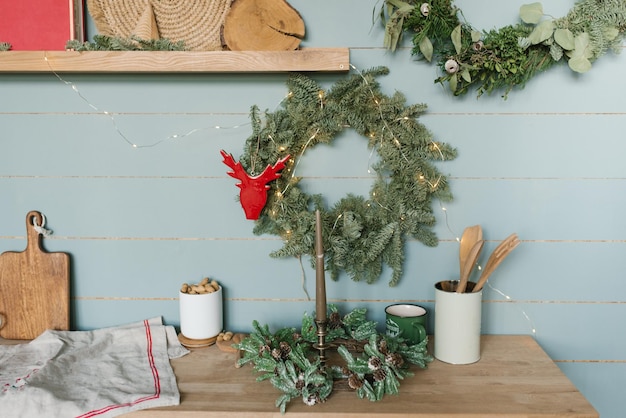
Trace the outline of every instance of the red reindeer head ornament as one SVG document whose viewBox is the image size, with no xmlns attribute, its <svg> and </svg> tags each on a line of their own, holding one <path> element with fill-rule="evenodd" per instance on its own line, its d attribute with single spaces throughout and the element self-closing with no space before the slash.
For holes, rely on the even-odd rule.
<svg viewBox="0 0 626 418">
<path fill-rule="evenodd" d="M 242 182 L 235 185 L 240 188 L 240 202 L 247 219 L 254 220 L 258 219 L 267 201 L 267 190 L 271 189 L 267 183 L 280 177 L 279 173 L 285 166 L 285 162 L 290 158 L 290 154 L 281 159 L 273 166 L 268 165 L 262 173 L 256 176 L 252 177 L 245 171 L 240 162 L 235 162 L 234 158 L 229 154 L 222 150 L 220 152 L 224 159 L 223 162 L 234 171 L 226 172 L 230 176 Z"/>
</svg>

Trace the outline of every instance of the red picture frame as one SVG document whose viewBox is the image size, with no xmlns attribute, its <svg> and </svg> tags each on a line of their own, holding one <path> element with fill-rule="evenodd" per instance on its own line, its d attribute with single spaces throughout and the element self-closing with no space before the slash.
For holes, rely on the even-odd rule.
<svg viewBox="0 0 626 418">
<path fill-rule="evenodd" d="M 5 42 L 11 44 L 11 50 L 64 50 L 68 40 L 75 40 L 84 41 L 84 9 L 82 0 L 0 0 L 0 42 Z"/>
</svg>

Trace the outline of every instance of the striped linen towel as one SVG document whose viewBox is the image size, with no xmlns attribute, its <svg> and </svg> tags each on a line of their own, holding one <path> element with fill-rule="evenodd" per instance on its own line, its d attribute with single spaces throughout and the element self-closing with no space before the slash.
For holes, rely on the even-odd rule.
<svg viewBox="0 0 626 418">
<path fill-rule="evenodd" d="M 29 343 L 0 346 L 0 415 L 4 418 L 25 418 L 112 417 L 140 409 L 180 404 L 180 396 L 175 376 L 170 364 L 170 359 L 186 355 L 189 351 L 180 344 L 173 327 L 163 325 L 162 318 L 158 317 L 122 326 L 86 331 L 46 331 Z"/>
</svg>

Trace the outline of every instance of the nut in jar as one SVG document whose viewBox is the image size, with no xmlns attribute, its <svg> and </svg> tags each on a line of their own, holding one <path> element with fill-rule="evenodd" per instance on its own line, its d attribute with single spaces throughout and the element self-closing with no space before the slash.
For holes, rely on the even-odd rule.
<svg viewBox="0 0 626 418">
<path fill-rule="evenodd" d="M 215 292 L 220 289 L 220 285 L 216 280 L 205 277 L 197 284 L 193 284 L 183 283 L 180 290 L 181 293 L 192 294 L 202 294 L 211 293 Z"/>
</svg>

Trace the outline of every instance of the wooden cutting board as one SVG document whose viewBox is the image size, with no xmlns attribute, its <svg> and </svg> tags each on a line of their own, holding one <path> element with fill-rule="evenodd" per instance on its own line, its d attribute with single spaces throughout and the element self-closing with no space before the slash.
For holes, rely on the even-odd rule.
<svg viewBox="0 0 626 418">
<path fill-rule="evenodd" d="M 39 225 L 43 225 L 43 218 L 40 212 L 31 211 L 26 216 L 27 246 L 23 252 L 8 251 L 0 254 L 0 322 L 0 336 L 7 339 L 34 339 L 47 329 L 69 330 L 70 324 L 69 286 L 70 268 L 69 254 L 60 252 L 48 253 L 42 247 L 42 235 L 36 231 L 33 220 Z"/>
</svg>

